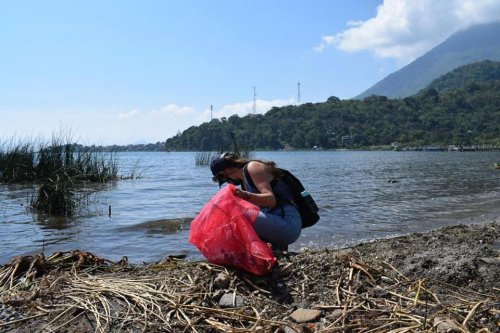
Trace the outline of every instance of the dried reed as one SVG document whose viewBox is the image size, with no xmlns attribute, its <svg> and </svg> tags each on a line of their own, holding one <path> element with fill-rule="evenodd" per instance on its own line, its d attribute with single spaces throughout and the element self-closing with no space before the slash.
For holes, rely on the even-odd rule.
<svg viewBox="0 0 500 333">
<path fill-rule="evenodd" d="M 444 332 L 452 328 L 459 332 L 492 332 L 500 314 L 499 293 L 485 294 L 436 281 L 410 278 L 383 262 L 367 262 L 356 256 L 337 260 L 329 272 L 333 279 L 325 279 L 321 269 L 311 264 L 307 256 L 297 256 L 282 263 L 282 274 L 294 299 L 300 303 L 311 297 L 317 297 L 318 301 L 308 304 L 313 309 L 321 310 L 322 320 L 306 323 L 298 323 L 291 320 L 291 314 L 298 304 L 280 304 L 274 299 L 269 277 L 256 277 L 222 267 L 205 263 L 190 263 L 170 258 L 164 262 L 138 269 L 128 266 L 125 258 L 121 263 L 112 263 L 83 252 L 57 253 L 49 258 L 32 257 L 11 262 L 0 270 L 0 296 L 5 304 L 16 304 L 18 309 L 29 309 L 24 319 L 0 324 L 0 328 L 23 324 L 27 327 L 41 327 L 41 331 L 57 331 L 61 328 L 100 332 L 138 331 L 193 332 L 284 332 L 287 326 L 289 332 L 347 332 L 394 333 L 424 331 Z M 244 305 L 225 308 L 218 302 L 223 294 L 244 298 Z M 322 287 L 323 295 L 315 296 L 308 292 L 309 284 Z M 221 275 L 226 277 L 226 283 L 221 285 L 217 280 Z"/>
</svg>

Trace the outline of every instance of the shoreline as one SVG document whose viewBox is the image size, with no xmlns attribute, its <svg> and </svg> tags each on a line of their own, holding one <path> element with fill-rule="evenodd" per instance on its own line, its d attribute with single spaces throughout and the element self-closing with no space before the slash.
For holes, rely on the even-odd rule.
<svg viewBox="0 0 500 333">
<path fill-rule="evenodd" d="M 77 332 L 109 332 L 113 331 L 178 332 L 184 331 L 215 332 L 227 330 L 253 332 L 284 332 L 289 333 L 343 331 L 357 332 L 370 329 L 374 332 L 385 332 L 395 329 L 410 331 L 439 330 L 443 327 L 472 331 L 494 332 L 500 326 L 500 223 L 495 220 L 485 223 L 449 226 L 427 232 L 376 240 L 341 249 L 306 250 L 279 257 L 280 271 L 278 275 L 258 277 L 230 268 L 221 267 L 204 262 L 189 262 L 172 255 L 160 262 L 138 267 L 129 265 L 126 260 L 113 263 L 84 252 L 51 256 L 41 260 L 12 261 L 0 268 L 0 330 L 10 332 L 52 331 Z M 276 280 L 283 282 L 284 287 L 276 288 Z"/>
</svg>

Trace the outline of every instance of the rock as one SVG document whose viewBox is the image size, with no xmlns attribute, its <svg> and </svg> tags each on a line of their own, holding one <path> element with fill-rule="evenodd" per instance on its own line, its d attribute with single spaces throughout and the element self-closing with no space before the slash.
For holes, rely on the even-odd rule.
<svg viewBox="0 0 500 333">
<path fill-rule="evenodd" d="M 297 310 L 293 312 L 290 316 L 293 321 L 297 323 L 303 323 L 315 321 L 321 316 L 321 312 L 320 310 L 310 309 L 297 309 Z"/>
<path fill-rule="evenodd" d="M 285 328 L 284 326 L 283 332 L 286 333 L 297 333 L 299 332 L 291 327 L 287 326 Z"/>
<path fill-rule="evenodd" d="M 500 264 L 500 256 L 496 257 L 488 257 L 480 258 L 484 263 L 489 264 L 495 265 Z"/>
<path fill-rule="evenodd" d="M 393 283 L 394 281 L 390 278 L 386 276 L 382 276 L 381 279 L 384 283 Z"/>
<path fill-rule="evenodd" d="M 435 317 L 434 320 L 433 325 L 436 330 L 436 332 L 441 333 L 457 333 L 462 332 L 462 331 L 460 327 L 454 320 L 450 318 L 440 317 Z"/>
<path fill-rule="evenodd" d="M 337 309 L 333 310 L 330 314 L 331 317 L 333 318 L 337 318 L 341 317 L 344 313 L 344 311 L 340 309 Z"/>
<path fill-rule="evenodd" d="M 370 290 L 369 294 L 373 297 L 380 298 L 386 298 L 390 296 L 390 293 L 386 290 L 377 288 L 373 288 L 375 289 Z"/>
<path fill-rule="evenodd" d="M 214 286 L 219 289 L 223 289 L 228 287 L 230 283 L 230 277 L 226 274 L 224 272 L 220 272 L 214 280 Z"/>
<path fill-rule="evenodd" d="M 242 296 L 238 295 L 237 294 L 235 298 L 233 293 L 227 293 L 223 295 L 219 301 L 219 305 L 221 308 L 240 307 L 244 305 L 244 299 Z"/>
</svg>

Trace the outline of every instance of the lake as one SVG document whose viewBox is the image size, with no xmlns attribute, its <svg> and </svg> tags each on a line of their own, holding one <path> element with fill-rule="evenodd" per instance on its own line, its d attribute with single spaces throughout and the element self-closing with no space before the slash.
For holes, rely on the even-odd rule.
<svg viewBox="0 0 500 333">
<path fill-rule="evenodd" d="M 300 178 L 319 206 L 321 218 L 317 225 L 303 230 L 301 238 L 289 248 L 294 251 L 304 248 L 337 248 L 375 239 L 426 231 L 443 226 L 500 217 L 500 170 L 493 170 L 493 162 L 500 162 L 500 152 L 416 152 L 318 151 L 284 152 L 255 152 L 252 157 L 277 161 L 278 166 L 290 170 Z M 30 211 L 27 207 L 32 189 L 18 185 L 0 186 L 0 264 L 5 264 L 12 256 L 32 254 L 43 251 L 46 255 L 58 251 L 85 250 L 110 260 L 117 260 L 126 255 L 131 263 L 154 262 L 171 255 L 185 254 L 191 259 L 202 259 L 200 252 L 188 242 L 190 222 L 218 190 L 218 186 L 212 182 L 209 166 L 195 166 L 196 152 L 150 152 L 144 153 L 117 153 L 119 174 L 126 176 L 134 172 L 141 175 L 139 179 L 122 180 L 107 185 L 103 191 L 89 197 L 89 204 L 76 218 L 50 218 Z"/>
</svg>

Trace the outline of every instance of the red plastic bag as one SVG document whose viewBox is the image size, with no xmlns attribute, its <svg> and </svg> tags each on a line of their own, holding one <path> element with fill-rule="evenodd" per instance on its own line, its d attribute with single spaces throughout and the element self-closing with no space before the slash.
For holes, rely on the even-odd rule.
<svg viewBox="0 0 500 333">
<path fill-rule="evenodd" d="M 236 189 L 234 185 L 229 184 L 218 192 L 203 208 L 196 218 L 191 222 L 189 241 L 196 246 L 211 263 L 239 268 L 257 275 L 266 275 L 275 264 L 276 260 L 269 245 L 260 239 L 253 228 L 253 226 L 260 208 L 234 195 Z"/>
</svg>

